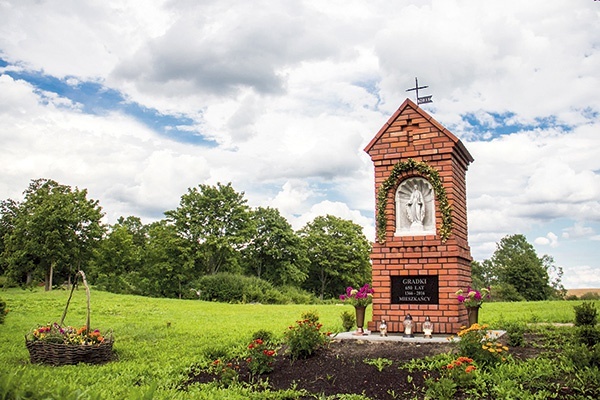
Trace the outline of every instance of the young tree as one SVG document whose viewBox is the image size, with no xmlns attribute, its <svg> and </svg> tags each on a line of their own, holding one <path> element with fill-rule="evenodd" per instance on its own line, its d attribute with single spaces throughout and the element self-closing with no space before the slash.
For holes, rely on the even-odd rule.
<svg viewBox="0 0 600 400">
<path fill-rule="evenodd" d="M 357 286 L 371 281 L 371 272 L 370 255 L 371 245 L 363 233 L 361 227 L 351 221 L 342 219 L 331 215 L 317 217 L 298 232 L 305 242 L 310 263 L 308 279 L 304 282 L 304 288 L 316 294 L 322 299 L 326 297 L 335 297 L 344 292 L 347 286 Z"/>
<path fill-rule="evenodd" d="M 299 286 L 307 277 L 308 260 L 302 241 L 285 218 L 281 215 L 277 209 L 259 207 L 252 214 L 253 224 L 255 228 L 254 233 L 246 248 L 242 250 L 243 262 L 247 274 L 269 281 L 274 285 L 288 285 Z"/>
<path fill-rule="evenodd" d="M 237 193 L 230 184 L 224 185 L 218 183 L 217 186 L 201 185 L 197 188 L 191 188 L 181 198 L 179 208 L 166 212 L 167 220 L 173 223 L 181 236 L 189 241 L 192 247 L 196 270 L 200 274 L 214 274 L 220 271 L 234 272 L 239 264 L 239 250 L 247 244 L 252 233 L 252 226 L 249 209 L 242 193 Z"/>
<path fill-rule="evenodd" d="M 178 235 L 176 228 L 163 220 L 150 224 L 148 231 L 148 242 L 144 249 L 143 265 L 139 273 L 139 286 L 142 294 L 157 297 L 175 297 L 182 298 L 185 284 L 193 280 L 193 260 L 190 256 L 190 243 Z"/>
<path fill-rule="evenodd" d="M 92 257 L 93 248 L 103 234 L 104 228 L 100 221 L 103 215 L 97 200 L 87 200 L 87 190 L 73 189 L 49 179 L 38 179 L 32 181 L 25 193 L 25 199 L 19 206 L 14 219 L 14 228 L 5 237 L 4 257 L 13 276 L 20 277 L 26 275 L 28 280 L 34 275 L 43 276 L 46 290 L 51 290 L 55 273 L 59 273 L 64 278 L 68 278 Z"/>
<path fill-rule="evenodd" d="M 528 300 L 544 300 L 549 298 L 552 293 L 552 289 L 549 284 L 549 277 L 548 272 L 544 265 L 542 260 L 537 255 L 532 245 L 528 243 L 524 235 L 517 234 L 504 237 L 497 245 L 497 248 L 491 259 L 500 283 L 512 285 L 519 295 Z"/>
</svg>

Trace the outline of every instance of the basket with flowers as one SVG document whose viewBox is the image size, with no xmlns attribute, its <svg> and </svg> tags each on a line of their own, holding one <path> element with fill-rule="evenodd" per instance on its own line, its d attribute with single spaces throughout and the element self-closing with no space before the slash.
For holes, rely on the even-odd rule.
<svg viewBox="0 0 600 400">
<path fill-rule="evenodd" d="M 62 325 L 64 321 L 73 292 L 74 284 L 62 317 L 60 323 L 54 323 L 38 326 L 25 335 L 26 346 L 30 354 L 30 362 L 59 366 L 83 363 L 98 364 L 110 361 L 113 357 L 112 347 L 113 343 L 112 334 L 104 335 L 98 330 L 90 330 L 90 292 L 83 271 L 79 271 L 77 275 L 81 276 L 86 290 L 87 300 L 87 323 L 83 327 L 77 328 Z"/>
</svg>

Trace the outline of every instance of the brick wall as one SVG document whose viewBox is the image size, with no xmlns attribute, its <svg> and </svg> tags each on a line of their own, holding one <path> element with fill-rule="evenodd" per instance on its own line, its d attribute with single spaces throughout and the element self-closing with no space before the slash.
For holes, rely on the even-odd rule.
<svg viewBox="0 0 600 400">
<path fill-rule="evenodd" d="M 373 320 L 368 323 L 369 330 L 376 330 L 382 318 L 387 320 L 389 332 L 403 332 L 402 322 L 408 312 L 412 316 L 417 332 L 421 332 L 421 324 L 428 315 L 434 324 L 434 332 L 453 334 L 467 323 L 467 310 L 456 301 L 455 291 L 471 284 L 470 267 L 471 258 L 468 240 L 466 201 L 466 172 L 469 164 L 473 159 L 464 146 L 456 137 L 411 101 L 407 99 L 377 134 L 365 149 L 375 165 L 375 181 L 374 192 L 376 196 L 380 185 L 389 177 L 395 164 L 412 158 L 416 161 L 423 161 L 438 171 L 452 209 L 453 226 L 451 235 L 446 242 L 442 242 L 439 232 L 442 217 L 436 200 L 436 235 L 395 237 L 395 187 L 388 192 L 386 242 L 374 244 L 371 257 L 373 265 L 372 279 L 375 292 L 373 303 Z M 391 276 L 437 275 L 439 282 L 439 304 L 391 304 Z M 407 171 L 398 178 L 397 185 L 406 179 L 421 175 L 416 171 Z"/>
</svg>

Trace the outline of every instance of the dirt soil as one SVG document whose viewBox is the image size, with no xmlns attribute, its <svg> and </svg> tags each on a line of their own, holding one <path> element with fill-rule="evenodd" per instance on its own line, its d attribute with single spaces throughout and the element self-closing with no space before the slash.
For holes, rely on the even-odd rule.
<svg viewBox="0 0 600 400">
<path fill-rule="evenodd" d="M 437 372 L 409 371 L 400 367 L 408 361 L 451 351 L 454 347 L 449 343 L 372 342 L 360 340 L 342 340 L 333 342 L 326 348 L 321 350 L 310 358 L 293 361 L 281 351 L 276 357 L 273 371 L 261 377 L 271 390 L 304 389 L 312 395 L 304 397 L 314 399 L 316 395 L 361 394 L 371 399 L 416 398 L 422 399 L 424 395 L 424 382 L 427 375 L 436 376 Z M 534 357 L 541 352 L 541 347 L 529 347 L 511 348 L 511 355 L 523 359 Z M 205 371 L 193 372 L 184 386 L 194 383 L 205 383 L 217 380 L 216 376 Z M 379 358 L 389 360 L 393 363 L 379 371 L 377 367 L 364 362 L 364 360 L 374 360 Z M 240 362 L 239 379 L 246 382 L 253 382 L 243 362 Z"/>
</svg>

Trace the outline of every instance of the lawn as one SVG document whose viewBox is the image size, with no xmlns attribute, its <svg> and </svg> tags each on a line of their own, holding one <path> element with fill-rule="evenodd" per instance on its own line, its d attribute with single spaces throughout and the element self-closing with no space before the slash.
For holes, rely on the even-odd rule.
<svg viewBox="0 0 600 400">
<path fill-rule="evenodd" d="M 30 364 L 23 336 L 38 324 L 59 321 L 64 309 L 69 292 L 62 290 L 51 291 L 11 289 L 0 292 L 10 311 L 4 324 L 0 326 L 0 361 L 2 365 L 0 377 L 0 399 L 7 398 L 6 391 L 10 387 L 30 392 L 30 398 L 49 398 L 98 399 L 155 398 L 159 399 L 196 398 L 206 399 L 235 398 L 267 398 L 270 394 L 262 392 L 259 397 L 243 388 L 226 390 L 215 386 L 190 388 L 188 393 L 178 389 L 193 365 L 206 365 L 216 357 L 242 355 L 253 333 L 259 330 L 269 330 L 278 338 L 306 311 L 317 311 L 325 331 L 342 331 L 340 312 L 352 309 L 348 305 L 275 305 L 214 303 L 192 300 L 158 299 L 114 294 L 91 290 L 91 328 L 114 332 L 117 361 L 98 366 L 81 365 L 77 366 L 53 367 Z M 573 306 L 581 302 L 556 302 L 504 303 L 486 303 L 480 312 L 480 323 L 500 324 L 505 321 L 572 323 L 574 316 Z M 65 320 L 66 325 L 83 326 L 86 319 L 85 290 L 76 290 Z M 272 398 L 287 398 L 281 394 L 272 394 Z"/>
</svg>

